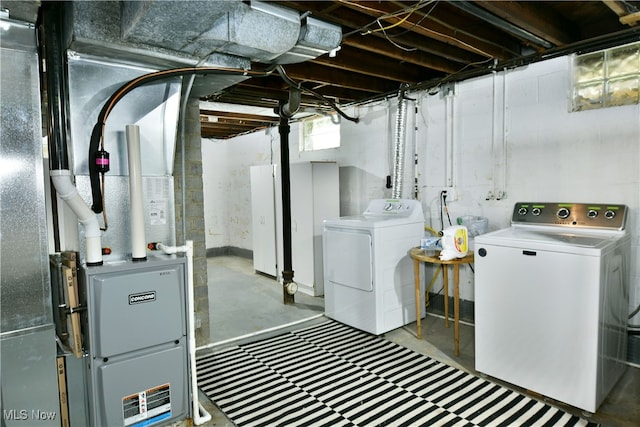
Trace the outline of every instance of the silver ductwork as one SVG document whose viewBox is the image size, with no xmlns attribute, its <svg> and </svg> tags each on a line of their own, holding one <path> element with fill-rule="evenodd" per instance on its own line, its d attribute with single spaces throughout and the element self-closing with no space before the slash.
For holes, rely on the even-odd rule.
<svg viewBox="0 0 640 427">
<path fill-rule="evenodd" d="M 0 13 L 0 92 L 2 96 L 0 104 L 0 199 L 1 203 L 0 240 L 0 405 L 2 409 L 1 425 L 30 424 L 29 420 L 19 417 L 23 410 L 32 409 L 44 414 L 59 414 L 55 335 L 51 306 L 52 302 L 47 252 L 50 243 L 47 236 L 45 171 L 43 149 L 39 75 L 35 26 L 7 18 L 5 13 Z M 40 426 L 60 425 L 59 416 L 54 419 L 37 420 Z"/>
<path fill-rule="evenodd" d="M 398 103 L 396 119 L 396 125 L 394 143 L 394 158 L 393 175 L 392 198 L 395 199 L 399 199 L 403 198 L 404 162 L 405 152 L 405 132 L 406 126 L 405 122 L 406 116 L 406 101 L 403 90 L 398 92 Z"/>
<path fill-rule="evenodd" d="M 208 2 L 204 1 L 189 2 L 148 0 L 140 2 L 136 1 L 123 2 L 122 40 L 165 48 L 186 53 L 199 58 L 205 58 L 214 53 L 219 52 L 247 58 L 252 61 L 267 63 L 295 46 L 300 29 L 300 21 L 297 12 L 273 5 L 253 2 L 251 7 L 239 1 Z M 161 26 L 157 22 L 164 22 Z"/>
<path fill-rule="evenodd" d="M 236 68 L 250 68 L 250 62 L 281 64 L 301 62 L 318 57 L 339 47 L 342 35 L 340 26 L 327 23 L 311 17 L 302 18 L 298 12 L 281 6 L 259 1 L 244 2 L 239 0 L 215 1 L 180 1 L 145 0 L 141 1 L 123 1 L 120 8 L 108 1 L 78 2 L 73 4 L 73 36 L 71 42 L 72 49 L 97 55 L 140 60 L 140 56 L 153 57 L 153 63 L 165 68 L 181 65 L 225 66 Z"/>
</svg>

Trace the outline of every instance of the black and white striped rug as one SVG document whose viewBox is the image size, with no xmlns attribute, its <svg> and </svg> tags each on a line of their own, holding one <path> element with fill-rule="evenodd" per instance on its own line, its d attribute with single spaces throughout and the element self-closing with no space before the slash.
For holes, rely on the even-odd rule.
<svg viewBox="0 0 640 427">
<path fill-rule="evenodd" d="M 384 339 L 332 321 L 327 322 L 254 343 L 239 346 L 197 358 L 198 384 L 202 391 L 238 426 L 501 426 L 590 426 L 588 422 L 559 409 L 481 378 L 439 362 Z"/>
</svg>

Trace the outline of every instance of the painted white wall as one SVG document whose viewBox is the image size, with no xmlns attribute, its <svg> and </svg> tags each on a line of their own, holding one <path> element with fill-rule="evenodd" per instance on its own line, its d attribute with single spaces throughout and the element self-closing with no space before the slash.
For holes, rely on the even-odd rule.
<svg viewBox="0 0 640 427">
<path fill-rule="evenodd" d="M 251 225 L 251 201 L 249 167 L 253 165 L 270 164 L 272 143 L 270 135 L 261 132 L 242 137 L 229 141 L 206 139 L 202 141 L 205 224 L 207 232 L 206 241 L 207 249 L 231 246 L 246 249 L 252 249 Z"/>
<path fill-rule="evenodd" d="M 634 105 L 573 113 L 569 112 L 570 58 L 563 57 L 460 83 L 455 86 L 453 141 L 453 178 L 459 199 L 449 204 L 451 218 L 469 214 L 488 217 L 490 230 L 508 227 L 513 204 L 519 201 L 622 203 L 629 205 L 631 214 L 626 227 L 632 236 L 631 279 L 631 304 L 634 308 L 640 301 L 640 235 L 638 230 L 640 221 L 640 106 Z M 445 98 L 439 94 L 421 97 L 422 138 L 420 169 L 421 199 L 425 205 L 426 221 L 439 228 L 438 194 L 445 181 Z M 461 297 L 473 300 L 473 276 L 464 268 L 461 277 Z M 502 193 L 506 195 L 499 200 L 494 198 Z"/>
<path fill-rule="evenodd" d="M 508 226 L 513 205 L 519 201 L 623 203 L 631 207 L 627 227 L 632 236 L 631 279 L 631 304 L 634 308 L 640 300 L 640 106 L 636 105 L 569 113 L 569 84 L 570 58 L 563 57 L 455 84 L 453 95 L 418 93 L 409 94 L 417 101 L 409 103 L 406 138 L 408 142 L 404 197 L 412 197 L 414 141 L 418 152 L 418 198 L 422 200 L 426 224 L 440 230 L 439 195 L 443 188 L 453 186 L 458 197 L 448 203 L 451 220 L 467 214 L 488 217 L 490 231 Z M 221 142 L 203 141 L 204 170 L 206 179 L 205 186 L 205 219 L 208 231 L 207 246 L 228 245 L 251 249 L 249 166 L 279 160 L 279 136 L 276 129 Z M 347 109 L 347 113 L 361 118 L 357 125 L 343 119 L 341 126 L 342 147 L 311 153 L 298 153 L 298 126 L 293 124 L 290 139 L 290 161 L 335 160 L 340 166 L 341 216 L 361 213 L 371 199 L 389 197 L 391 192 L 384 187 L 386 176 L 392 172 L 392 145 L 395 122 L 396 100 Z M 473 276 L 464 268 L 461 275 L 461 298 L 473 300 Z M 227 165 L 219 167 L 218 160 L 208 161 L 210 155 L 226 155 Z M 211 220 L 215 222 L 225 236 L 212 235 Z"/>
</svg>

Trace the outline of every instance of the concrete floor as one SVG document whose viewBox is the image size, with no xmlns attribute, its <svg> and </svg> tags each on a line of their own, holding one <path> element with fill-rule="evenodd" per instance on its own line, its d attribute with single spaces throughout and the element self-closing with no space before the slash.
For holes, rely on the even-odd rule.
<svg viewBox="0 0 640 427">
<path fill-rule="evenodd" d="M 295 296 L 296 304 L 292 306 L 282 304 L 282 289 L 275 280 L 255 273 L 250 259 L 224 256 L 208 259 L 210 311 L 212 342 L 208 348 L 199 349 L 199 353 L 218 350 L 245 342 L 249 342 L 275 335 L 313 323 L 323 321 L 323 298 L 312 297 L 299 293 Z M 416 323 L 383 334 L 385 338 L 455 367 L 474 373 L 474 326 L 462 324 L 460 330 L 460 357 L 453 356 L 453 327 L 445 328 L 443 318 L 429 315 L 422 322 L 422 341 L 416 338 Z M 585 414 L 580 410 L 555 402 L 551 402 L 567 411 L 607 427 L 640 427 L 640 368 L 630 366 L 623 377 L 614 388 L 595 414 Z M 202 425 L 209 426 L 234 426 L 201 392 L 200 400 L 212 416 L 212 420 Z"/>
</svg>

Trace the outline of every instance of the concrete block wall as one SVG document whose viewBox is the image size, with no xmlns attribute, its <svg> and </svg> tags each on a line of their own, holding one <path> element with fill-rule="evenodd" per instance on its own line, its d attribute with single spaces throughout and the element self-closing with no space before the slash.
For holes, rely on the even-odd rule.
<svg viewBox="0 0 640 427">
<path fill-rule="evenodd" d="M 206 254 L 202 164 L 201 137 L 199 115 L 199 103 L 197 99 L 193 99 L 188 102 L 186 111 L 185 130 L 185 141 L 180 138 L 181 130 L 177 139 L 174 173 L 175 206 L 176 212 L 176 240 L 178 245 L 183 244 L 185 240 L 192 240 L 194 245 L 194 296 L 196 332 L 196 346 L 207 344 L 210 338 L 207 265 Z M 182 169 L 184 152 L 184 183 Z"/>
</svg>

